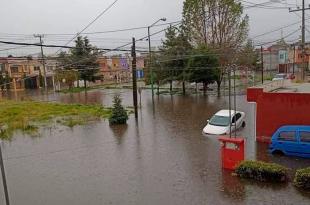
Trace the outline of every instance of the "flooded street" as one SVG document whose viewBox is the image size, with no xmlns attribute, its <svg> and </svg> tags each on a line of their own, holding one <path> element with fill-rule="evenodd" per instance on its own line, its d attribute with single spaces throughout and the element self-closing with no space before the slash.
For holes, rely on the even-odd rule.
<svg viewBox="0 0 310 205">
<path fill-rule="evenodd" d="M 300 192 L 293 187 L 292 183 L 282 185 L 260 184 L 254 182 L 241 180 L 231 175 L 230 171 L 221 170 L 220 151 L 220 144 L 215 136 L 203 136 L 202 129 L 209 119 L 218 110 L 228 108 L 227 99 L 222 97 L 197 95 L 189 96 L 177 96 L 163 95 L 154 97 L 154 105 L 149 91 L 142 91 L 142 105 L 139 109 L 139 120 L 135 120 L 131 114 L 127 125 L 110 127 L 107 119 L 87 125 L 70 128 L 52 124 L 48 127 L 41 130 L 41 136 L 34 138 L 17 133 L 11 142 L 2 142 L 11 205 L 66 205 L 71 204 L 78 205 L 127 204 L 131 205 L 159 204 L 184 205 L 217 204 L 221 205 L 242 204 L 310 204 L 310 194 Z M 237 134 L 246 138 L 246 158 L 277 162 L 293 169 L 309 166 L 310 160 L 284 157 L 274 157 L 268 154 L 266 144 L 256 144 L 254 136 L 254 105 L 246 103 L 246 96 L 237 96 L 237 109 L 247 113 L 247 126 Z M 111 106 L 114 93 L 120 93 L 125 106 L 132 106 L 132 90 L 97 90 L 86 93 L 42 95 L 40 91 L 32 91 L 32 93 L 19 93 L 11 99 L 29 99 L 70 103 L 79 103 L 102 104 L 106 106 Z M 1 180 L 0 201 L 4 200 Z"/>
</svg>

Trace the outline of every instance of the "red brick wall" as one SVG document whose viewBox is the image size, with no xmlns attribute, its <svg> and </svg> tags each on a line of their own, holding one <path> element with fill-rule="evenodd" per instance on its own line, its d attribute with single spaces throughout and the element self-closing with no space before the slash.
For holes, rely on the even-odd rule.
<svg viewBox="0 0 310 205">
<path fill-rule="evenodd" d="M 287 125 L 310 125 L 310 93 L 266 93 L 260 88 L 249 88 L 247 93 L 247 97 L 248 101 L 257 103 L 257 109 L 256 132 L 258 141 L 269 142 L 272 135 L 280 126 Z"/>
</svg>

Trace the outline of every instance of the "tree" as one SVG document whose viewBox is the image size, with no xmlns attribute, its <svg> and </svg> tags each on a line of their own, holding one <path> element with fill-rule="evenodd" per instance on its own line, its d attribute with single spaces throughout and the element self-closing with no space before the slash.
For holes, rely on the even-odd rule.
<svg viewBox="0 0 310 205">
<path fill-rule="evenodd" d="M 109 118 L 109 122 L 111 125 L 118 124 L 126 124 L 126 123 L 128 119 L 128 115 L 125 109 L 122 105 L 122 101 L 119 95 L 115 95 L 114 97 L 113 104 L 112 113 L 110 117 Z"/>
<path fill-rule="evenodd" d="M 218 59 L 214 54 L 210 53 L 209 49 L 204 45 L 203 45 L 198 47 L 198 48 L 193 50 L 192 55 L 192 56 L 189 60 L 187 68 L 188 78 L 190 82 L 201 83 L 203 83 L 203 88 L 205 93 L 208 85 L 214 83 L 217 79 L 220 74 Z"/>
<path fill-rule="evenodd" d="M 74 84 L 75 81 L 78 80 L 78 72 L 74 70 L 64 70 L 58 69 L 57 71 L 56 69 L 55 75 L 55 79 L 58 83 L 59 82 L 65 81 L 66 85 L 71 89 L 73 88 Z"/>
<path fill-rule="evenodd" d="M 225 72 L 225 67 L 229 64 L 234 62 L 235 56 L 238 51 L 246 39 L 248 34 L 248 16 L 243 14 L 243 8 L 240 2 L 233 0 L 185 0 L 183 8 L 183 28 L 189 39 L 194 45 L 207 44 L 211 51 L 219 55 L 219 60 L 221 71 L 216 81 L 219 89 Z"/>
<path fill-rule="evenodd" d="M 249 38 L 247 42 L 238 53 L 237 56 L 237 63 L 238 65 L 247 67 L 254 68 L 258 65 L 257 64 L 259 56 L 254 46 L 252 41 Z"/>
<path fill-rule="evenodd" d="M 161 66 L 162 70 L 161 75 L 164 79 L 170 83 L 170 91 L 172 91 L 172 81 L 177 80 L 182 81 L 183 87 L 183 93 L 185 93 L 185 81 L 184 70 L 186 69 L 187 63 L 188 58 L 185 57 L 190 54 L 192 47 L 190 43 L 189 44 L 188 38 L 185 34 L 181 28 L 174 27 L 170 26 L 167 30 L 165 36 L 166 34 L 166 39 L 163 43 L 163 45 L 160 49 L 160 56 Z"/>
<path fill-rule="evenodd" d="M 5 89 L 9 90 L 10 88 L 10 84 L 12 80 L 9 75 L 7 71 L 4 71 L 3 73 L 3 70 L 1 74 L 0 72 L 0 87 L 1 85 L 0 89 L 3 91 Z"/>
<path fill-rule="evenodd" d="M 87 37 L 84 37 L 78 36 L 75 42 L 75 47 L 71 48 L 68 54 L 65 52 L 61 52 L 58 57 L 60 64 L 60 66 L 62 66 L 67 70 L 77 69 L 79 72 L 79 76 L 83 81 L 84 79 L 84 86 L 86 89 L 86 82 L 88 81 L 92 81 L 92 82 L 96 80 L 97 73 L 99 69 L 96 67 L 98 67 L 97 58 L 99 54 L 97 48 L 91 45 Z"/>
<path fill-rule="evenodd" d="M 0 87 L 2 91 L 5 89 L 5 84 L 4 86 L 5 82 L 5 79 L 2 75 L 2 73 L 0 73 L 0 86 L 2 87 Z"/>
</svg>

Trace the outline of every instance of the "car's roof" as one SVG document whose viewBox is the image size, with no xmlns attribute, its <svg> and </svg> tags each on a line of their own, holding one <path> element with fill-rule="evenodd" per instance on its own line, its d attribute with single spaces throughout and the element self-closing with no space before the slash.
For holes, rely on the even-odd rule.
<svg viewBox="0 0 310 205">
<path fill-rule="evenodd" d="M 278 78 L 280 78 L 288 76 L 285 74 L 277 74 L 273 77 Z"/>
<path fill-rule="evenodd" d="M 310 124 L 309 126 L 305 125 L 285 125 L 287 126 L 283 126 L 278 129 L 278 131 L 290 131 L 301 130 L 310 131 Z"/>
<path fill-rule="evenodd" d="M 229 116 L 229 110 L 222 110 L 218 111 L 215 115 L 222 116 Z M 231 110 L 231 114 L 232 116 L 235 112 L 236 111 L 235 110 Z M 236 112 L 240 112 L 241 113 L 243 112 L 237 111 Z"/>
</svg>

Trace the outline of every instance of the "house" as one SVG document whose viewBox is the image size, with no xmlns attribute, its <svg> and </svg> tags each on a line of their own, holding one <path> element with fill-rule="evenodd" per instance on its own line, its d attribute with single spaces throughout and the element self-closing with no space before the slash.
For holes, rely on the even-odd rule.
<svg viewBox="0 0 310 205">
<path fill-rule="evenodd" d="M 144 78 L 145 62 L 145 57 L 141 56 L 137 57 L 137 79 L 141 79 Z"/>
<path fill-rule="evenodd" d="M 303 67 L 303 59 L 302 50 L 300 46 L 296 44 L 292 44 L 290 47 L 289 54 L 289 68 L 290 68 L 288 72 L 291 73 L 293 73 L 300 72 L 302 67 Z M 304 60 L 307 68 L 309 68 L 310 60 L 310 45 L 308 42 L 305 47 L 305 56 Z"/>
<path fill-rule="evenodd" d="M 100 71 L 104 77 L 104 81 L 111 81 L 120 83 L 121 82 L 127 82 L 131 80 L 132 76 L 132 60 L 130 56 L 128 55 L 120 55 L 118 56 L 101 56 L 98 58 L 99 68 L 100 66 Z M 137 77 L 139 78 L 143 78 L 144 62 L 144 57 L 140 56 L 142 57 L 137 57 Z"/>
<path fill-rule="evenodd" d="M 264 69 L 267 71 L 278 71 L 278 72 L 284 68 L 286 68 L 288 63 L 288 54 L 290 47 L 284 40 L 283 38 L 275 44 L 270 46 L 266 49 L 263 50 L 263 55 Z"/>
<path fill-rule="evenodd" d="M 44 68 L 40 60 L 35 58 L 19 57 L 1 57 L 0 59 L 1 71 L 1 75 L 5 75 L 9 77 L 11 82 L 10 88 L 15 89 L 21 90 L 29 88 L 38 88 L 43 86 Z M 53 85 L 53 75 L 52 71 L 46 71 L 46 74 L 48 85 L 51 86 Z M 56 64 L 51 61 L 47 64 L 49 69 L 55 69 Z"/>
</svg>

